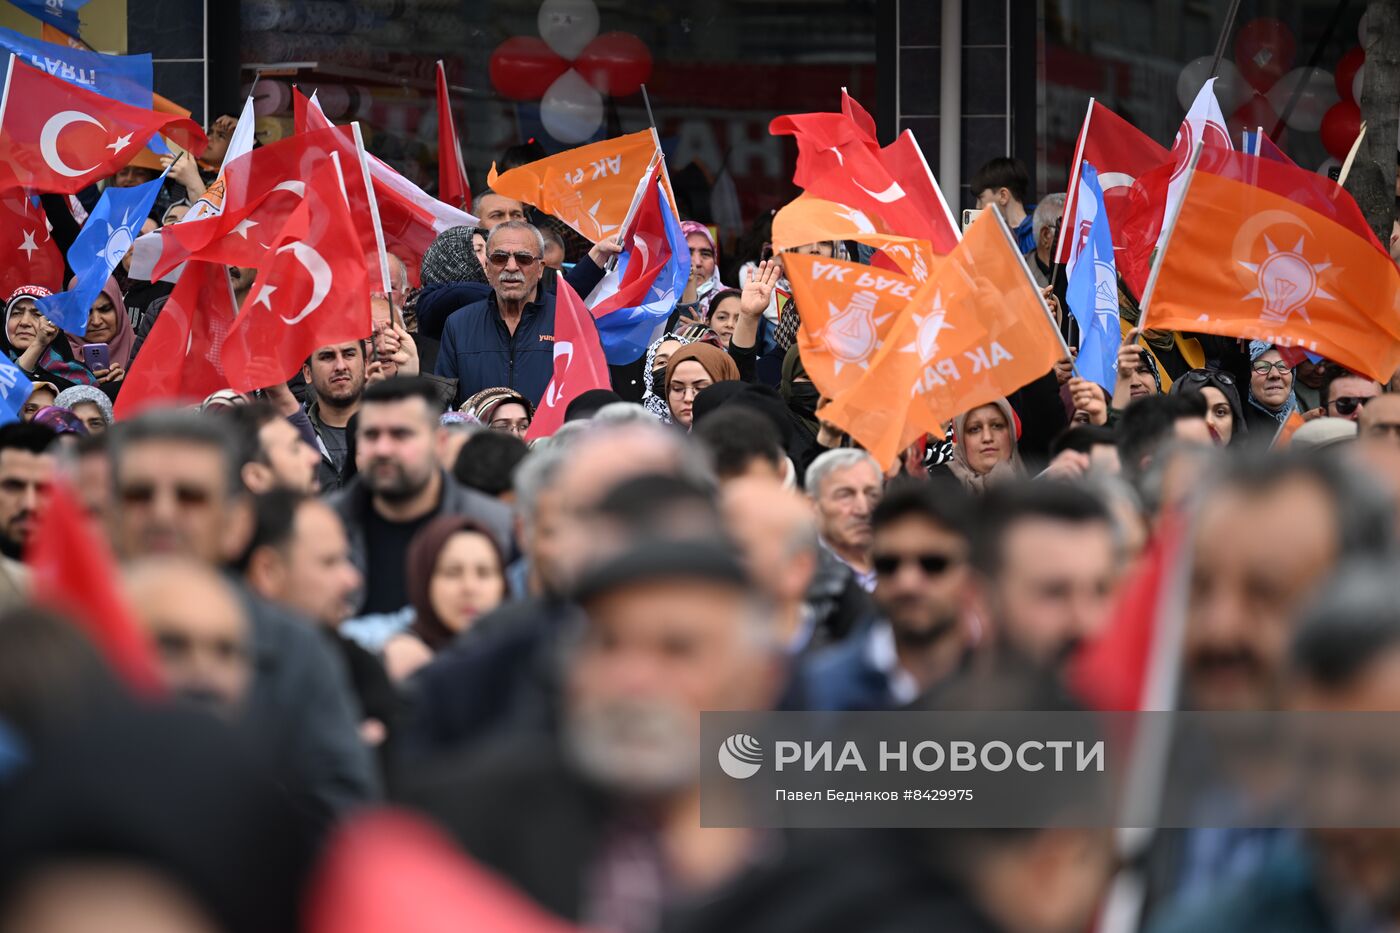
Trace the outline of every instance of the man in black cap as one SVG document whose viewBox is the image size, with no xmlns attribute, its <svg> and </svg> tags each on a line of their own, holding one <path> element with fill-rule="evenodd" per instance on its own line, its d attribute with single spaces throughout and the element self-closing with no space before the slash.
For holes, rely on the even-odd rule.
<svg viewBox="0 0 1400 933">
<path fill-rule="evenodd" d="M 433 774 L 406 796 L 445 825 L 471 853 L 559 915 L 600 928 L 628 931 L 654 929 L 662 909 L 681 891 L 691 894 L 722 882 L 747 861 L 752 843 L 746 831 L 700 828 L 697 748 L 702 710 L 771 708 L 781 684 L 781 665 L 770 616 L 759 607 L 744 571 L 730 550 L 705 541 L 643 541 L 583 573 L 572 594 L 588 619 L 572 641 L 565 665 L 561 736 L 554 741 L 512 742 L 476 752 L 466 766 Z"/>
</svg>

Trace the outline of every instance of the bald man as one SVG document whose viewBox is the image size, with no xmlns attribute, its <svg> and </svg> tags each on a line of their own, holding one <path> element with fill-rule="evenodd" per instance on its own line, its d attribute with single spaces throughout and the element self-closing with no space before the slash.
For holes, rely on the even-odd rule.
<svg viewBox="0 0 1400 933">
<path fill-rule="evenodd" d="M 167 688 L 176 696 L 194 701 L 228 718 L 235 718 L 243 705 L 252 678 L 250 622 L 241 599 L 229 583 L 206 564 L 184 555 L 146 558 L 129 565 L 126 574 L 126 590 L 131 607 L 152 638 Z"/>
<path fill-rule="evenodd" d="M 774 610 L 777 643 L 798 654 L 810 645 L 814 631 L 812 614 L 804 599 L 817 568 L 819 543 L 815 519 L 809 504 L 800 494 L 784 489 L 779 481 L 769 478 L 740 478 L 730 482 L 722 489 L 721 506 L 726 527 L 740 549 L 751 578 L 763 589 Z"/>
</svg>

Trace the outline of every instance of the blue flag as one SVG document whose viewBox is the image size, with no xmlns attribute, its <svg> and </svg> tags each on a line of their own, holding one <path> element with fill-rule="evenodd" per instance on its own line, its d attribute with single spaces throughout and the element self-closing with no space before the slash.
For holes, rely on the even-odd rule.
<svg viewBox="0 0 1400 933">
<path fill-rule="evenodd" d="M 0 424 L 6 424 L 18 420 L 22 409 L 34 389 L 32 383 L 22 370 L 4 354 L 0 354 Z"/>
<path fill-rule="evenodd" d="M 33 39 L 8 29 L 0 28 L 0 49 L 13 53 L 23 62 L 74 85 L 124 103 L 145 109 L 152 108 L 152 59 L 149 54 L 120 56 L 81 50 Z"/>
<path fill-rule="evenodd" d="M 1078 261 L 1067 282 L 1066 300 L 1081 332 L 1074 374 L 1103 386 L 1110 394 L 1115 386 L 1117 353 L 1122 341 L 1119 314 L 1117 277 L 1113 243 L 1103 195 L 1094 166 L 1086 161 L 1081 166 L 1078 196 L 1081 204 L 1094 203 L 1096 211 Z"/>
<path fill-rule="evenodd" d="M 64 332 L 80 336 L 85 332 L 91 307 L 113 271 L 138 236 L 165 181 L 165 172 L 160 177 L 150 182 L 131 188 L 107 187 L 68 252 L 67 259 L 77 279 L 69 290 L 36 300 L 40 311 Z"/>
<path fill-rule="evenodd" d="M 12 5 L 29 14 L 42 22 L 46 23 L 75 38 L 80 38 L 80 24 L 77 12 L 91 0 L 8 0 Z"/>
</svg>

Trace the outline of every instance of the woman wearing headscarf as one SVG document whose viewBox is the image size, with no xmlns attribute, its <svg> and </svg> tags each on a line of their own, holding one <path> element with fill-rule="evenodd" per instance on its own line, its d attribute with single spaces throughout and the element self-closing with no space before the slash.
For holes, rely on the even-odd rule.
<svg viewBox="0 0 1400 933">
<path fill-rule="evenodd" d="M 105 394 L 95 387 L 87 386 L 73 386 L 58 393 L 53 404 L 71 411 L 83 422 L 89 434 L 99 434 L 104 432 L 114 423 L 114 415 L 112 403 Z"/>
<path fill-rule="evenodd" d="M 644 358 L 645 366 L 643 373 L 644 391 L 641 404 L 661 421 L 665 423 L 671 423 L 671 412 L 667 402 L 665 386 L 665 369 L 671 355 L 684 346 L 693 342 L 695 338 L 682 336 L 675 333 L 666 333 L 651 344 Z"/>
<path fill-rule="evenodd" d="M 1285 362 L 1277 349 L 1271 343 L 1255 340 L 1249 344 L 1250 376 L 1246 405 L 1244 409 L 1245 420 L 1251 430 L 1275 432 L 1299 406 L 1293 390 L 1295 374 L 1292 367 Z"/>
<path fill-rule="evenodd" d="M 109 278 L 91 307 L 85 332 L 81 337 L 66 335 L 75 359 L 81 357 L 83 344 L 104 344 L 108 345 L 109 369 L 93 373 L 104 381 L 117 382 L 123 379 L 133 356 L 136 338 L 121 292 L 115 279 Z M 76 280 L 68 283 L 71 290 Z"/>
<path fill-rule="evenodd" d="M 499 543 L 483 526 L 464 516 L 442 516 L 427 524 L 414 538 L 406 554 L 406 589 L 416 617 L 407 630 L 393 637 L 384 646 L 385 667 L 393 681 L 403 681 L 485 614 L 497 608 L 508 596 L 504 558 Z"/>
<path fill-rule="evenodd" d="M 692 422 L 694 398 L 704 389 L 718 382 L 739 380 L 740 376 L 737 365 L 724 351 L 710 344 L 693 343 L 676 351 L 667 362 L 664 381 L 671 420 L 689 431 Z"/>
<path fill-rule="evenodd" d="M 443 231 L 426 250 L 420 266 L 421 288 L 413 302 L 419 334 L 440 341 L 447 317 L 458 309 L 484 298 L 491 293 L 486 274 L 473 245 L 473 238 L 484 234 L 478 227 L 463 225 Z"/>
<path fill-rule="evenodd" d="M 676 317 L 687 317 L 699 322 L 707 322 L 712 297 L 728 288 L 720 280 L 718 264 L 719 255 L 717 245 L 708 228 L 703 224 L 693 221 L 682 221 L 681 229 L 690 251 L 691 271 L 676 311 Z"/>
<path fill-rule="evenodd" d="M 1201 394 L 1207 403 L 1206 421 L 1217 441 L 1222 446 L 1234 443 L 1241 443 L 1247 435 L 1248 427 L 1233 376 L 1221 370 L 1207 369 L 1194 369 L 1183 374 L 1172 384 L 1171 394 L 1193 392 Z"/>
<path fill-rule="evenodd" d="M 474 417 L 478 423 L 492 430 L 513 434 L 523 440 L 533 419 L 534 407 L 523 395 L 507 387 L 493 387 L 479 391 L 469 398 L 460 406 L 459 411 Z"/>
<path fill-rule="evenodd" d="M 3 339 L 0 344 L 7 356 L 32 379 L 52 383 L 60 390 L 76 385 L 98 385 L 99 379 L 82 364 L 74 360 L 70 342 L 38 309 L 36 299 L 53 294 L 47 288 L 31 285 L 18 288 L 6 301 Z"/>
<path fill-rule="evenodd" d="M 981 493 L 991 486 L 1023 475 L 1024 470 L 1017 448 L 1020 433 L 1018 420 L 1009 402 L 1004 398 L 971 410 L 954 419 L 955 442 L 954 457 L 947 467 L 970 492 Z"/>
</svg>

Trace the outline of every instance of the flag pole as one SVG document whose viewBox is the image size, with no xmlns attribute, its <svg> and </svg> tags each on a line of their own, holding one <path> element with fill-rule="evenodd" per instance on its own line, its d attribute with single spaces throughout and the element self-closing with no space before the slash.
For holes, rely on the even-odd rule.
<svg viewBox="0 0 1400 933">
<path fill-rule="evenodd" d="M 0 129 L 3 129 L 4 117 L 7 111 L 7 106 L 14 66 L 16 58 L 15 54 L 11 53 L 8 61 L 3 91 L 4 92 L 0 92 Z"/>
<path fill-rule="evenodd" d="M 1056 338 L 1063 350 L 1065 359 L 1072 359 L 1073 356 L 1061 330 L 1059 324 L 1057 324 L 1039 285 L 1031 274 L 1029 266 L 1024 262 L 1008 225 L 998 205 L 994 203 L 990 206 L 995 213 L 997 224 L 1003 235 L 1003 239 L 1018 259 L 1018 263 L 1027 283 L 1035 295 Z M 980 218 L 973 223 L 980 222 Z"/>
<path fill-rule="evenodd" d="M 1240 5 L 1240 0 L 1232 0 L 1219 36 L 1213 58 L 1211 71 L 1207 79 L 1216 77 L 1229 36 L 1235 23 Z"/>
<path fill-rule="evenodd" d="M 906 129 L 903 133 L 909 135 L 911 144 L 921 163 L 935 192 L 939 204 L 957 240 L 962 240 L 961 227 L 956 221 L 947 203 L 941 187 L 938 183 L 912 131 Z"/>
<path fill-rule="evenodd" d="M 646 85 L 643 83 L 640 88 L 648 118 L 648 122 L 655 136 L 657 127 Z"/>
<path fill-rule="evenodd" d="M 360 123 L 356 120 L 352 125 L 357 156 L 366 190 L 375 237 L 384 294 L 389 302 L 392 316 L 397 314 L 392 297 L 392 287 L 387 259 L 387 254 L 378 206 L 369 169 Z"/>
<path fill-rule="evenodd" d="M 1140 310 L 1137 327 L 1145 331 L 1150 302 L 1153 295 L 1161 267 L 1178 219 L 1185 202 L 1203 150 L 1203 142 L 1198 142 L 1187 169 L 1187 173 L 1183 182 L 1180 198 L 1174 206 L 1166 227 L 1161 246 L 1157 253 L 1139 305 Z"/>
<path fill-rule="evenodd" d="M 1089 97 L 1086 112 L 1077 143 L 1067 187 L 1067 198 L 1062 218 L 1069 215 L 1072 209 L 1077 211 L 1078 197 L 1078 186 L 1084 150 L 1091 121 L 1095 98 Z M 1054 263 L 1063 263 L 1065 226 L 1062 222 L 1057 240 L 1053 259 Z"/>
</svg>

